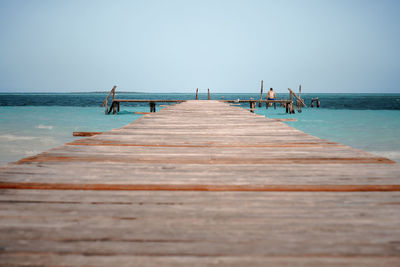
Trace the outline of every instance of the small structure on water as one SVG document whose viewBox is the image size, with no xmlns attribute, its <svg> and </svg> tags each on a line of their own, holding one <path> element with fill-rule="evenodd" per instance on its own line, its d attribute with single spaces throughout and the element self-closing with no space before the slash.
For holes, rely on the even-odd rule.
<svg viewBox="0 0 400 267">
<path fill-rule="evenodd" d="M 301 84 L 299 87 L 299 93 L 297 96 L 289 87 L 289 99 L 275 100 L 263 100 L 263 80 L 261 80 L 261 92 L 259 101 L 252 98 L 248 100 L 219 100 L 223 102 L 234 103 L 250 103 L 249 111 L 253 113 L 256 109 L 256 102 L 260 108 L 264 102 L 267 109 L 270 104 L 273 104 L 275 109 L 277 102 L 281 107 L 285 107 L 286 113 L 293 114 L 295 113 L 294 105 L 294 101 L 297 107 L 297 111 L 300 113 L 302 111 L 302 107 L 306 107 L 306 105 L 301 97 Z M 156 103 L 179 103 L 187 101 L 185 100 L 165 100 L 161 99 L 157 100 L 135 99 L 116 99 L 116 86 L 114 86 L 108 94 L 101 106 L 105 106 L 105 114 L 107 115 L 112 112 L 115 116 L 120 109 L 120 105 L 122 102 L 141 103 L 149 103 L 150 111 L 149 113 L 156 112 Z M 314 100 L 319 108 L 320 102 L 318 98 L 313 98 L 311 102 L 311 107 L 314 107 Z M 210 90 L 208 87 L 207 94 L 207 99 L 211 101 Z M 199 100 L 198 94 L 199 90 L 196 88 L 195 100 Z M 109 102 L 109 98 L 112 94 L 112 99 L 110 107 L 108 106 Z"/>
</svg>

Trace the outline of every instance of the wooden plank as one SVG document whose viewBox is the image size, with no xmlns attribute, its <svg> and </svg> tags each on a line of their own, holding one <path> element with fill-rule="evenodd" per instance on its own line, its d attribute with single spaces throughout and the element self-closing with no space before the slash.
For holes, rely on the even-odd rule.
<svg viewBox="0 0 400 267">
<path fill-rule="evenodd" d="M 117 191 L 121 190 L 126 191 L 212 191 L 223 192 L 227 191 L 232 192 L 238 191 L 247 192 L 382 192 L 400 192 L 400 185 L 221 185 L 193 184 L 189 185 L 175 184 L 73 184 L 51 183 L 4 183 L 0 183 L 0 189 L 21 189 L 48 190 L 80 190 L 103 191 Z"/>
<path fill-rule="evenodd" d="M 190 265 L 221 263 L 228 265 L 239 265 L 244 263 L 260 265 L 271 263 L 275 266 L 285 266 L 289 263 L 298 265 L 319 266 L 323 263 L 328 264 L 362 265 L 369 260 L 380 265 L 396 266 L 399 261 L 398 250 L 398 214 L 392 212 L 398 208 L 400 196 L 397 192 L 350 192 L 346 193 L 290 192 L 253 193 L 243 192 L 145 192 L 108 191 L 98 192 L 85 191 L 84 196 L 80 191 L 4 190 L 0 196 L 1 236 L 0 245 L 8 248 L 0 254 L 6 264 L 39 263 L 43 266 L 59 265 L 70 259 L 65 264 L 77 266 L 97 265 L 119 263 L 123 265 L 165 265 L 169 264 Z M 309 202 L 316 197 L 317 202 Z M 380 218 L 385 218 L 384 224 Z"/>
<path fill-rule="evenodd" d="M 375 184 L 393 185 L 398 184 L 398 169 L 396 165 L 372 164 L 361 164 L 356 177 L 353 166 L 346 164 L 312 164 L 308 165 L 300 164 L 293 164 L 289 168 L 284 164 L 258 165 L 256 171 L 253 164 L 243 165 L 218 165 L 182 164 L 158 164 L 111 162 L 106 164 L 99 162 L 49 162 L 40 164 L 40 168 L 36 164 L 10 165 L 0 175 L 1 182 L 28 182 L 51 183 L 55 181 L 62 183 L 82 183 L 131 184 L 164 184 L 171 183 L 175 184 L 242 185 L 335 185 Z M 247 173 L 252 173 L 251 180 Z"/>
<path fill-rule="evenodd" d="M 396 162 L 383 157 L 306 157 L 283 157 L 281 158 L 277 157 L 269 159 L 255 157 L 241 158 L 237 158 L 218 156 L 204 158 L 204 157 L 186 155 L 185 157 L 179 156 L 165 155 L 157 157 L 154 155 L 149 156 L 141 155 L 128 155 L 119 156 L 115 155 L 111 158 L 93 155 L 84 156 L 76 155 L 71 156 L 63 155 L 55 155 L 57 156 L 41 154 L 22 159 L 17 162 L 17 164 L 56 162 L 77 162 L 81 161 L 92 162 L 115 162 L 138 163 L 148 163 L 157 164 L 166 163 L 189 164 L 232 164 L 236 165 L 241 164 L 252 164 L 256 165 L 277 164 L 396 164 Z"/>
<path fill-rule="evenodd" d="M 73 132 L 73 136 L 81 136 L 85 137 L 97 135 L 102 134 L 102 132 Z"/>
</svg>

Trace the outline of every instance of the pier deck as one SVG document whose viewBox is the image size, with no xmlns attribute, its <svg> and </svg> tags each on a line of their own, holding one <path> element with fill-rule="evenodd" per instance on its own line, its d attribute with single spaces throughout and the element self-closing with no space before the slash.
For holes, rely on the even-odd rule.
<svg viewBox="0 0 400 267">
<path fill-rule="evenodd" d="M 9 266 L 30 265 L 43 266 L 244 266 L 398 266 L 400 262 L 400 167 L 393 161 L 333 142 L 308 135 L 285 124 L 218 101 L 187 101 L 145 116 L 122 128 L 78 140 L 8 165 L 0 169 L 0 265 Z"/>
</svg>

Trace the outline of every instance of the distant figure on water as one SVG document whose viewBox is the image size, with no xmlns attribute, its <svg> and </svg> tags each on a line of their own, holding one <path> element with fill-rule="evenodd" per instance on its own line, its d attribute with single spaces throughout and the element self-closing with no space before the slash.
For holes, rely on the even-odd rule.
<svg viewBox="0 0 400 267">
<path fill-rule="evenodd" d="M 274 88 L 270 88 L 270 90 L 267 95 L 267 100 L 276 100 L 276 94 L 273 89 Z M 272 106 L 272 103 L 269 103 L 269 106 Z M 275 102 L 274 105 L 275 107 Z"/>
</svg>

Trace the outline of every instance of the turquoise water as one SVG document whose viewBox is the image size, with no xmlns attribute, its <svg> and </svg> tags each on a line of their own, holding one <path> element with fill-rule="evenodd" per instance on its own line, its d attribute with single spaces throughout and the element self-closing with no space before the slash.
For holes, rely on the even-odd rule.
<svg viewBox="0 0 400 267">
<path fill-rule="evenodd" d="M 121 109 L 121 113 L 115 116 L 111 115 L 106 116 L 104 113 L 104 108 L 96 107 L 77 107 L 51 106 L 47 107 L 43 106 L 15 106 L 11 107 L 0 107 L 0 165 L 26 157 L 33 155 L 76 139 L 72 134 L 75 131 L 106 131 L 124 126 L 142 116 L 133 114 L 134 111 L 148 112 L 148 107 L 125 108 Z"/>
<path fill-rule="evenodd" d="M 302 113 L 298 113 L 290 115 L 286 114 L 283 109 L 277 108 L 276 110 L 270 109 L 260 108 L 255 112 L 271 118 L 297 118 L 296 122 L 285 122 L 289 125 L 311 135 L 337 142 L 353 147 L 365 150 L 374 154 L 390 158 L 400 163 L 400 110 L 348 110 L 342 109 L 338 110 L 318 108 L 309 108 L 303 109 Z"/>
<path fill-rule="evenodd" d="M 148 104 L 133 104 L 121 106 L 121 112 L 117 115 L 104 116 L 104 109 L 98 106 L 104 100 L 105 94 L 97 93 L 95 94 L 0 94 L 0 165 L 39 153 L 46 150 L 76 139 L 72 135 L 72 131 L 106 131 L 124 126 L 142 116 L 134 115 L 133 111 L 148 112 L 149 108 Z M 291 126 L 315 136 L 365 150 L 400 162 L 400 94 L 342 94 L 338 95 L 328 94 L 303 94 L 307 104 L 311 97 L 320 97 L 322 108 L 305 108 L 302 113 L 286 114 L 283 108 L 272 109 L 258 108 L 256 112 L 271 118 L 297 118 L 297 122 L 286 122 Z M 193 99 L 193 94 L 120 94 L 120 98 L 147 99 Z M 258 94 L 214 94 L 211 99 L 258 99 Z M 207 96 L 203 94 L 199 96 L 203 99 Z M 248 109 L 248 103 L 242 106 Z M 279 98 L 283 98 L 287 96 L 282 94 Z"/>
</svg>

